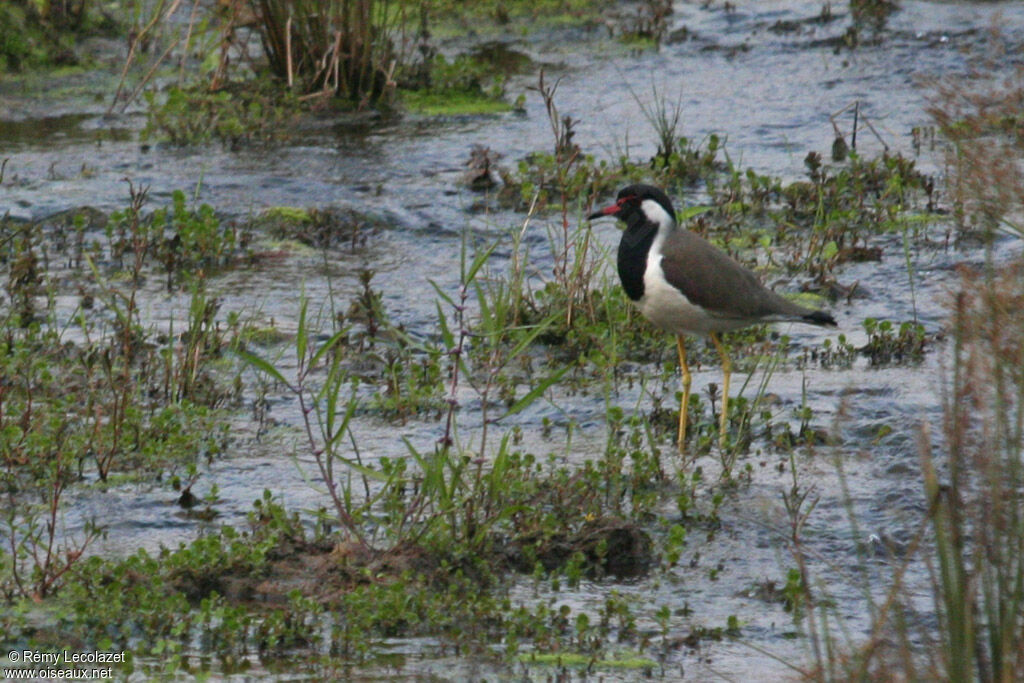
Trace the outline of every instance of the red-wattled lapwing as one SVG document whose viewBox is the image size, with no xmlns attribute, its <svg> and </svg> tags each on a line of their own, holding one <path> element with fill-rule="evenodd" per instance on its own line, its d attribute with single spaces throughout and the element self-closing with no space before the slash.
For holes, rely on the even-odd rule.
<svg viewBox="0 0 1024 683">
<path fill-rule="evenodd" d="M 823 326 L 835 326 L 836 322 L 829 313 L 805 308 L 789 301 L 762 285 L 755 274 L 701 237 L 678 226 L 670 199 L 662 190 L 648 185 L 637 184 L 621 189 L 616 203 L 587 217 L 615 216 L 627 225 L 618 248 L 617 268 L 626 294 L 648 320 L 661 329 L 676 335 L 683 389 L 678 428 L 678 448 L 684 450 L 691 377 L 687 362 L 682 334 L 710 336 L 722 360 L 723 378 L 720 442 L 725 445 L 731 362 L 719 338 L 719 333 L 767 322 L 800 322 Z"/>
</svg>

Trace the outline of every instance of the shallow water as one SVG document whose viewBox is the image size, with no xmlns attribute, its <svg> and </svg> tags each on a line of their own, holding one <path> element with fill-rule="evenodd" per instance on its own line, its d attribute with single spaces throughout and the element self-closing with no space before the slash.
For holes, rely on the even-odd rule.
<svg viewBox="0 0 1024 683">
<path fill-rule="evenodd" d="M 430 279 L 454 293 L 462 231 L 490 240 L 506 236 L 523 216 L 499 211 L 481 215 L 465 211 L 478 197 L 458 184 L 472 143 L 488 144 L 511 166 L 525 154 L 551 147 L 549 125 L 531 75 L 513 78 L 508 96 L 526 92 L 526 115 L 403 120 L 353 126 L 313 125 L 280 147 L 232 152 L 214 146 L 183 150 L 140 145 L 136 135 L 144 120 L 136 113 L 105 116 L 109 75 L 83 79 L 71 93 L 29 97 L 0 84 L 0 158 L 9 159 L 0 195 L 0 211 L 32 220 L 86 204 L 107 211 L 127 205 L 126 177 L 150 187 L 154 206 L 167 202 L 174 190 L 183 189 L 228 215 L 245 216 L 272 206 L 350 206 L 386 222 L 361 249 L 331 252 L 326 270 L 321 253 L 301 254 L 224 275 L 213 283 L 222 311 L 254 311 L 283 330 L 294 329 L 299 287 L 316 303 L 327 299 L 329 285 L 338 301 L 347 302 L 358 290 L 358 270 L 369 266 L 391 317 L 415 333 L 430 334 L 437 324 Z M 770 30 L 776 22 L 804 20 L 819 11 L 806 2 L 742 2 L 734 12 L 677 2 L 672 29 L 688 28 L 693 38 L 637 53 L 607 40 L 601 30 L 576 30 L 512 40 L 560 79 L 556 100 L 562 112 L 579 120 L 576 140 L 587 153 L 609 158 L 626 149 L 636 159 L 655 152 L 654 135 L 636 105 L 663 96 L 682 107 L 681 133 L 697 141 L 713 133 L 728 139 L 726 149 L 737 164 L 787 179 L 802 177 L 807 152 L 827 153 L 834 137 L 829 115 L 857 102 L 882 139 L 862 132 L 857 149 L 866 157 L 887 148 L 911 155 L 911 129 L 928 125 L 926 79 L 964 70 L 967 58 L 986 54 L 990 27 L 998 20 L 1004 36 L 1024 36 L 1024 3 L 903 2 L 875 43 L 836 53 L 828 40 L 842 34 L 849 22 L 843 17 L 826 25 L 807 23 L 788 33 Z M 914 531 L 909 525 L 923 505 L 917 467 L 920 423 L 939 424 L 943 350 L 937 344 L 921 365 L 874 369 L 859 360 L 851 370 L 781 369 L 770 382 L 782 415 L 801 405 L 804 382 L 817 425 L 842 435 L 840 445 L 795 456 L 801 483 L 812 487 L 820 500 L 804 534 L 813 575 L 825 581 L 852 634 L 866 628 L 865 586 L 857 544 L 872 535 L 900 544 Z M 709 542 L 695 529 L 678 569 L 634 583 L 591 583 L 555 594 L 522 578 L 512 591 L 515 602 L 546 600 L 596 612 L 610 588 L 631 597 L 644 628 L 657 629 L 652 617 L 661 605 L 692 608 L 691 617 L 673 619 L 673 633 L 684 634 L 695 626 L 722 627 L 731 614 L 741 618 L 743 638 L 670 651 L 663 675 L 765 681 L 793 674 L 787 663 L 807 661 L 809 643 L 791 636 L 792 618 L 778 605 L 751 596 L 751 586 L 771 580 L 781 585 L 792 563 L 780 493 L 793 484 L 787 455 L 764 452 L 752 455 L 752 484 L 721 510 L 722 526 Z M 858 346 L 867 341 L 860 323 L 866 317 L 922 321 L 930 332 L 940 331 L 955 282 L 954 265 L 982 259 L 973 251 L 922 250 L 914 255 L 915 298 L 912 302 L 902 247 L 896 238 L 880 263 L 850 264 L 838 273 L 842 283 L 858 282 L 862 296 L 834 307 L 841 330 Z M 242 415 L 231 454 L 212 463 L 195 488 L 201 498 L 214 482 L 219 492 L 217 523 L 239 523 L 266 487 L 290 509 L 314 509 L 326 501 L 307 480 L 314 468 L 286 438 L 257 439 Z M 108 522 L 108 537 L 92 551 L 119 554 L 187 541 L 207 524 L 184 516 L 165 487 L 127 485 L 109 492 L 79 492 L 66 520 L 71 530 L 96 513 Z M 580 396 L 555 386 L 551 403 L 516 416 L 526 450 L 540 455 L 565 452 L 564 430 L 541 436 L 541 420 L 580 425 L 566 458 L 576 461 L 604 447 L 603 396 Z M 373 417 L 359 417 L 353 429 L 367 459 L 406 455 L 400 435 L 425 450 L 441 435 L 443 424 L 417 420 L 398 426 Z M 151 323 L 181 325 L 189 306 L 184 294 L 167 295 L 153 282 L 145 306 Z M 544 220 L 537 219 L 526 234 L 538 273 L 551 272 Z M 444 676 L 450 663 L 429 655 L 418 664 L 407 659 L 404 673 Z M 620 386 L 611 399 L 629 413 L 645 401 L 638 384 Z M 816 347 L 835 331 L 784 329 L 798 346 Z M 298 410 L 288 399 L 277 399 L 270 414 L 283 424 L 298 424 Z M 694 373 L 694 388 L 721 381 L 718 366 L 703 366 Z M 610 250 L 619 232 L 607 223 L 594 225 L 600 243 Z M 462 412 L 465 439 L 476 439 L 472 402 Z M 924 151 L 922 170 L 942 174 L 941 156 Z M 889 560 L 881 549 L 862 569 L 870 575 Z M 848 517 L 848 501 L 856 515 L 862 538 L 855 538 Z M 1018 49 L 1002 62 L 1008 71 L 1024 54 Z M 906 577 L 912 587 L 926 580 L 920 568 Z M 853 123 L 849 111 L 838 119 L 845 132 Z M 843 493 L 836 463 L 841 463 L 849 498 Z M 882 425 L 894 427 L 891 433 L 875 440 Z M 714 458 L 697 462 L 712 471 Z M 543 680 L 545 670 L 527 673 Z"/>
</svg>

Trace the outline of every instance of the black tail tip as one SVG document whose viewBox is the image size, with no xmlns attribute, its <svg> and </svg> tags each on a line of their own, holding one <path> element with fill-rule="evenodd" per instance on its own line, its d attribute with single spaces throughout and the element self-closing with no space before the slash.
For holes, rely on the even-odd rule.
<svg viewBox="0 0 1024 683">
<path fill-rule="evenodd" d="M 824 326 L 836 327 L 837 323 L 832 315 L 824 311 L 815 311 L 805 316 L 804 315 L 803 320 L 812 324 Z"/>
</svg>

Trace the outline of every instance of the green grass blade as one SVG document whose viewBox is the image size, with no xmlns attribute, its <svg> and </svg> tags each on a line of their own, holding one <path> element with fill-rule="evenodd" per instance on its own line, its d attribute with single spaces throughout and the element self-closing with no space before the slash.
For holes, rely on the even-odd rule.
<svg viewBox="0 0 1024 683">
<path fill-rule="evenodd" d="M 284 377 L 277 368 L 268 361 L 258 356 L 239 349 L 234 351 L 241 359 L 259 371 L 263 372 L 291 390 L 292 388 L 290 384 Z"/>
<path fill-rule="evenodd" d="M 468 284 L 474 280 L 477 273 L 489 259 L 491 255 L 498 245 L 498 242 L 496 242 L 477 255 L 467 271 L 463 279 L 464 284 Z"/>
<path fill-rule="evenodd" d="M 315 353 L 309 361 L 309 367 L 316 367 L 320 359 L 337 344 L 340 339 L 347 333 L 347 330 L 340 330 L 324 343 Z"/>
</svg>

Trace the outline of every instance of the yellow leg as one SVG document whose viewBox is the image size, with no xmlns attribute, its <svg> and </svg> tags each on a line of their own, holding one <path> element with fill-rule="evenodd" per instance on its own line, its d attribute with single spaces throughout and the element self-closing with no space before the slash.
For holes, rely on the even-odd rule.
<svg viewBox="0 0 1024 683">
<path fill-rule="evenodd" d="M 722 361 L 723 377 L 722 406 L 720 420 L 720 432 L 719 437 L 720 447 L 724 449 L 726 444 L 728 417 L 728 409 L 731 371 L 731 362 L 727 352 L 716 333 L 711 333 L 710 337 L 716 348 Z"/>
<path fill-rule="evenodd" d="M 685 443 L 687 424 L 688 406 L 691 384 L 691 374 L 686 359 L 686 351 L 683 337 L 678 334 L 676 339 L 682 383 L 682 395 L 679 412 L 678 435 L 678 449 L 680 453 L 685 452 Z"/>
</svg>

